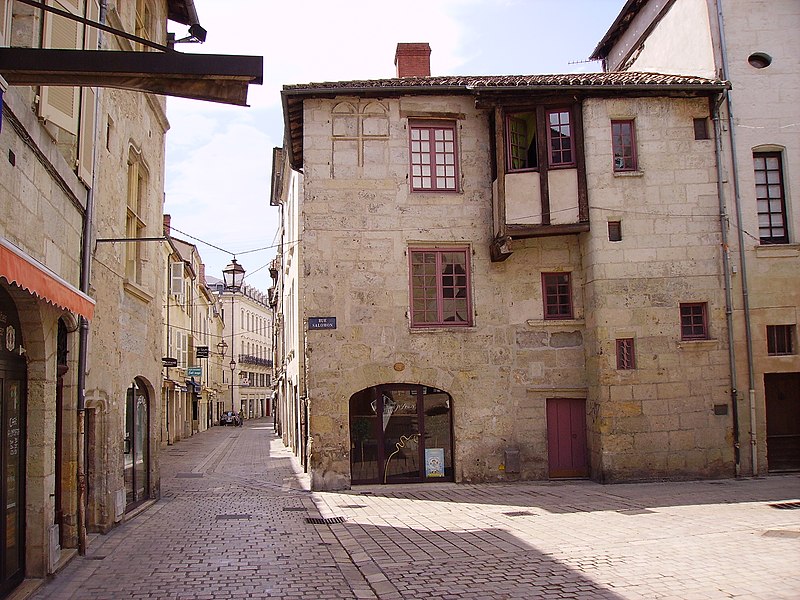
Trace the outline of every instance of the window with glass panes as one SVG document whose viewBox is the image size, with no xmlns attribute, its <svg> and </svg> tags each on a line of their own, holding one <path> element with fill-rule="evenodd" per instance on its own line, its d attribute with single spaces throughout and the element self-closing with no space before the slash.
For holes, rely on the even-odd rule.
<svg viewBox="0 0 800 600">
<path fill-rule="evenodd" d="M 550 154 L 550 166 L 567 166 L 575 164 L 570 110 L 565 109 L 547 110 L 548 132 L 548 138 Z"/>
<path fill-rule="evenodd" d="M 707 311 L 707 307 L 706 303 L 682 303 L 680 306 L 681 340 L 705 339 L 708 339 Z"/>
<path fill-rule="evenodd" d="M 468 248 L 450 248 L 446 249 L 426 248 L 414 248 L 409 251 L 410 265 L 411 327 L 449 326 L 470 326 L 472 322 L 471 298 L 469 280 L 470 265 Z"/>
<path fill-rule="evenodd" d="M 758 220 L 760 241 L 765 244 L 788 243 L 787 217 L 782 168 L 782 158 L 780 152 L 760 152 L 753 154 Z"/>
<path fill-rule="evenodd" d="M 535 112 L 510 114 L 507 121 L 508 135 L 507 139 L 508 143 L 509 171 L 514 171 L 528 169 L 534 169 L 538 167 L 538 162 L 536 138 L 536 117 Z"/>
<path fill-rule="evenodd" d="M 542 278 L 544 310 L 544 319 L 573 319 L 573 314 L 571 288 L 571 273 L 543 273 Z"/>
<path fill-rule="evenodd" d="M 437 122 L 413 121 L 409 123 L 410 129 L 410 151 L 411 185 L 412 191 L 458 191 L 458 175 L 456 137 L 456 126 L 454 122 Z"/>
<path fill-rule="evenodd" d="M 637 167 L 636 151 L 635 147 L 634 120 L 615 120 L 611 121 L 612 135 L 613 167 L 614 171 L 635 171 Z"/>
</svg>

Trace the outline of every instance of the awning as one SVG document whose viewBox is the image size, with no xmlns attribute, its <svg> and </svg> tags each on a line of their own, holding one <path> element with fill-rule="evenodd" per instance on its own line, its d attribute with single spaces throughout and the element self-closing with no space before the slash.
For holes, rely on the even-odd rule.
<svg viewBox="0 0 800 600">
<path fill-rule="evenodd" d="M 189 54 L 174 52 L 109 51 L 2 47 L 0 51 L 0 73 L 10 85 L 37 85 L 107 87 L 237 105 L 246 106 L 248 85 L 263 83 L 263 56 Z"/>
<path fill-rule="evenodd" d="M 91 298 L 64 280 L 52 271 L 0 236 L 0 275 L 10 283 L 18 286 L 51 304 L 78 314 L 90 321 L 93 317 L 95 301 Z"/>
</svg>

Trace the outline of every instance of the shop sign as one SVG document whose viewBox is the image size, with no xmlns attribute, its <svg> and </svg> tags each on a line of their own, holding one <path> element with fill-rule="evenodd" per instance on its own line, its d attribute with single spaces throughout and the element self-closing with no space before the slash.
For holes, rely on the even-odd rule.
<svg viewBox="0 0 800 600">
<path fill-rule="evenodd" d="M 188 367 L 187 372 L 187 376 L 190 377 L 201 377 L 202 375 L 202 366 L 195 366 L 191 367 Z"/>
</svg>

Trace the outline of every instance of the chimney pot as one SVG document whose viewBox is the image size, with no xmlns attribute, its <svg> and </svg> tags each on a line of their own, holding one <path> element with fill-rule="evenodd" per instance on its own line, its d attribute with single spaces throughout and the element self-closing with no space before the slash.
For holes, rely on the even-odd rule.
<svg viewBox="0 0 800 600">
<path fill-rule="evenodd" d="M 163 232 L 164 236 L 169 237 L 171 234 L 171 215 L 167 214 L 163 214 Z"/>
</svg>

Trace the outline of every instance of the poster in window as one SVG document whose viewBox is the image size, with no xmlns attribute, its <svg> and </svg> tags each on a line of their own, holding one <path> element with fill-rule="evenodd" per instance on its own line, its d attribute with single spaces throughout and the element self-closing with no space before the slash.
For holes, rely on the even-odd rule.
<svg viewBox="0 0 800 600">
<path fill-rule="evenodd" d="M 427 448 L 425 451 L 425 461 L 426 477 L 445 477 L 444 466 L 444 448 Z"/>
</svg>

